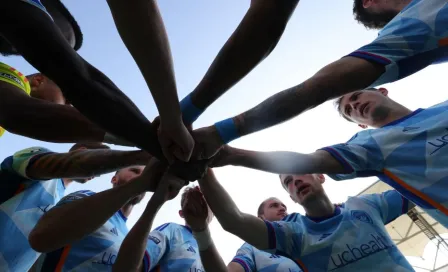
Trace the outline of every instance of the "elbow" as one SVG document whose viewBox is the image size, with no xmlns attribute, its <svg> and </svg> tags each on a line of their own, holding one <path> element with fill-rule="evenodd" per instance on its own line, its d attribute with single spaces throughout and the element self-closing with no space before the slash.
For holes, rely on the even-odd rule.
<svg viewBox="0 0 448 272">
<path fill-rule="evenodd" d="M 40 231 L 36 228 L 34 228 L 29 235 L 28 240 L 31 247 L 31 248 L 37 252 L 43 253 L 50 252 L 51 250 L 48 246 L 47 240 L 48 242 L 49 240 L 42 231 Z"/>
</svg>

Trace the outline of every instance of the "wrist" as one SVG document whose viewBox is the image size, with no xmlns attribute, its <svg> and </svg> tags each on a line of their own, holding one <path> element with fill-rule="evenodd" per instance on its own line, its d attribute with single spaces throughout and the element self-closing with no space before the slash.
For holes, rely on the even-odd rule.
<svg viewBox="0 0 448 272">
<path fill-rule="evenodd" d="M 208 226 L 206 226 L 206 228 L 204 230 L 200 231 L 192 231 L 193 235 L 196 240 L 200 251 L 204 251 L 208 249 L 213 243 L 210 232 Z"/>
<path fill-rule="evenodd" d="M 216 129 L 217 135 L 223 144 L 227 144 L 234 140 L 239 138 L 240 136 L 236 125 L 233 119 L 229 118 L 222 121 L 218 122 L 214 124 L 214 128 Z"/>
<path fill-rule="evenodd" d="M 181 108 L 183 122 L 187 125 L 190 125 L 194 123 L 204 111 L 204 110 L 199 108 L 194 105 L 192 101 L 191 94 L 190 94 L 184 98 L 180 103 L 180 110 Z"/>
</svg>

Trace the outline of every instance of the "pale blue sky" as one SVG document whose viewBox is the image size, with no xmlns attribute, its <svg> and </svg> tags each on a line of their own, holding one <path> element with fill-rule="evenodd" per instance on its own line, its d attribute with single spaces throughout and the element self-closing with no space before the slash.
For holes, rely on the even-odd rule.
<svg viewBox="0 0 448 272">
<path fill-rule="evenodd" d="M 196 123 L 195 127 L 205 126 L 234 115 L 252 107 L 276 92 L 301 83 L 325 65 L 347 54 L 374 39 L 378 33 L 374 31 L 368 31 L 354 21 L 352 14 L 352 1 L 318 1 L 302 0 L 292 17 L 280 42 L 272 54 L 249 75 L 212 106 Z M 171 43 L 180 99 L 189 93 L 200 80 L 221 47 L 237 26 L 247 10 L 250 1 L 234 0 L 216 1 L 194 0 L 188 1 L 166 0 L 159 2 Z M 117 34 L 106 1 L 78 0 L 64 2 L 79 23 L 84 34 L 84 45 L 79 52 L 87 60 L 107 75 L 131 98 L 150 120 L 157 116 L 157 111 L 146 85 L 137 67 Z M 292 121 L 235 141 L 232 145 L 243 148 L 261 150 L 284 150 L 300 152 L 311 152 L 321 147 L 347 141 L 359 129 L 356 125 L 346 122 L 338 116 L 331 103 L 326 104 L 302 115 Z M 290 212 L 303 212 L 302 208 L 291 201 L 280 185 L 277 176 L 252 170 L 233 167 L 228 167 L 216 170 L 217 176 L 242 210 L 249 213 L 255 213 L 260 201 L 275 195 L 286 203 Z M 445 100 L 446 95 L 438 90 L 448 82 L 440 65 L 429 68 L 410 78 L 388 86 L 392 97 L 412 109 L 429 106 Z M 44 143 L 6 133 L 0 140 L 0 160 L 23 148 L 40 145 L 58 152 L 65 152 L 71 145 Z M 339 202 L 367 187 L 374 179 L 360 179 L 336 183 L 328 178 L 325 188 L 333 202 Z M 215 219 L 211 226 L 213 238 L 226 262 L 231 260 L 242 241 L 223 231 Z M 179 197 L 163 206 L 153 226 L 170 221 L 183 223 L 177 214 L 179 207 Z M 100 191 L 109 188 L 111 175 L 105 175 L 85 185 L 72 185 L 66 192 L 71 192 L 80 188 Z M 0 58 L 4 62 L 27 74 L 35 72 L 33 68 L 20 58 Z M 134 211 L 129 220 L 129 228 L 137 220 L 145 206 L 143 202 Z"/>
</svg>

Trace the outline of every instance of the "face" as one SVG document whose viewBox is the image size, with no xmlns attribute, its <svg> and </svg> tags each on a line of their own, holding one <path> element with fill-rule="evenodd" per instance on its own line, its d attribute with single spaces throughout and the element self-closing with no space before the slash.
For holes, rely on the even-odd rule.
<svg viewBox="0 0 448 272">
<path fill-rule="evenodd" d="M 271 198 L 267 200 L 266 200 L 264 204 L 263 211 L 263 215 L 259 216 L 263 219 L 269 221 L 279 221 L 284 218 L 287 214 L 287 207 L 281 201 L 276 198 Z"/>
<path fill-rule="evenodd" d="M 144 166 L 133 166 L 125 168 L 124 168 L 118 171 L 111 181 L 114 188 L 125 184 L 131 181 L 135 178 L 139 176 L 140 176 L 144 169 Z M 131 204 L 135 205 L 139 203 L 143 198 L 145 195 L 145 193 L 143 193 L 130 200 Z"/>
<path fill-rule="evenodd" d="M 321 196 L 325 194 L 323 187 L 323 184 L 325 180 L 324 176 L 319 174 L 310 174 L 308 175 L 282 175 L 280 176 L 283 187 L 287 190 L 292 200 L 300 205 L 305 206 L 309 203 L 317 199 Z"/>
<path fill-rule="evenodd" d="M 371 13 L 384 16 L 387 15 L 391 16 L 391 19 L 397 15 L 404 7 L 408 2 L 409 4 L 410 0 L 363 0 L 362 3 L 363 3 L 363 7 L 369 11 Z"/>
<path fill-rule="evenodd" d="M 387 118 L 391 110 L 392 105 L 391 101 L 387 96 L 388 92 L 387 89 L 382 88 L 378 90 L 366 91 L 368 90 L 360 91 L 356 91 L 343 96 L 339 108 L 341 114 L 346 118 L 361 125 L 376 127 L 376 124 L 379 123 Z"/>
<path fill-rule="evenodd" d="M 36 74 L 31 76 L 29 80 L 31 88 L 31 96 L 38 99 L 44 100 L 49 102 L 63 105 L 66 104 L 66 100 L 60 88 L 51 80 L 45 76 L 41 74 Z"/>
</svg>

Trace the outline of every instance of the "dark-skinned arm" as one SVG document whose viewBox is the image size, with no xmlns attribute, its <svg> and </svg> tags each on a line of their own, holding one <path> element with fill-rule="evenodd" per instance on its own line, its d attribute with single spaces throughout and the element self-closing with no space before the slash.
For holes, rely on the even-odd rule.
<svg viewBox="0 0 448 272">
<path fill-rule="evenodd" d="M 158 163 L 153 160 L 147 166 L 142 175 L 123 185 L 95 194 L 83 191 L 69 195 L 63 198 L 56 206 L 45 213 L 31 232 L 29 236 L 29 241 L 32 248 L 39 252 L 50 252 L 79 240 L 93 232 L 105 223 L 110 217 L 127 203 L 134 197 L 148 190 L 148 188 L 158 182 L 163 174 L 164 167 L 154 167 Z"/>
<path fill-rule="evenodd" d="M 204 110 L 229 89 L 242 79 L 273 51 L 285 30 L 287 24 L 299 1 L 297 0 L 287 0 L 283 1 L 271 0 L 252 0 L 249 8 L 247 12 L 237 28 L 222 48 L 199 84 L 191 94 L 192 103 L 198 108 Z"/>
<path fill-rule="evenodd" d="M 45 154 L 36 159 L 33 163 L 28 166 L 26 173 L 29 178 L 40 180 L 59 178 L 81 178 L 92 177 L 115 171 L 128 166 L 137 165 L 146 165 L 152 157 L 144 151 L 118 151 L 106 149 L 99 149 L 97 150 L 81 150 L 64 153 L 55 153 Z"/>
</svg>

